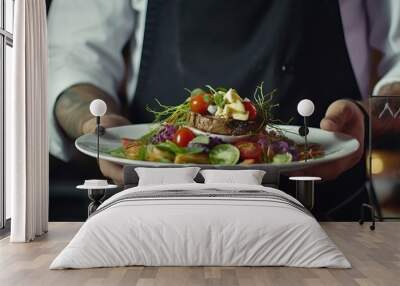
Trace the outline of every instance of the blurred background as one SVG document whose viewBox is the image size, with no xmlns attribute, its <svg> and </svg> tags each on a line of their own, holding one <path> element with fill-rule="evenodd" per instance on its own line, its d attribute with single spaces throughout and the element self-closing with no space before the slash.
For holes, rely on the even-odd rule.
<svg viewBox="0 0 400 286">
<path fill-rule="evenodd" d="M 400 133 L 397 126 L 400 124 L 400 98 L 393 96 L 380 96 L 369 98 L 369 104 L 371 119 L 378 123 L 371 125 L 371 135 L 370 158 L 368 166 L 370 173 L 370 177 L 374 186 L 378 207 L 378 212 L 383 217 L 400 217 Z M 376 128 L 376 124 L 385 126 L 385 132 L 377 134 Z"/>
</svg>

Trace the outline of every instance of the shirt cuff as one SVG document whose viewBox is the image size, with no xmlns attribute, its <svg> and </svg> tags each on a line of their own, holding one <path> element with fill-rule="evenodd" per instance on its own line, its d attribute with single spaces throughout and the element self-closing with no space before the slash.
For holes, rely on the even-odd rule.
<svg viewBox="0 0 400 286">
<path fill-rule="evenodd" d="M 395 76 L 387 77 L 385 77 L 378 82 L 375 86 L 373 90 L 372 96 L 378 96 L 379 94 L 380 89 L 384 86 L 390 84 L 398 82 L 400 82 L 400 75 L 396 77 Z"/>
<path fill-rule="evenodd" d="M 372 96 L 376 96 L 379 95 L 379 92 L 382 87 L 388 84 L 397 83 L 395 82 L 400 82 L 400 57 L 396 57 L 394 61 L 392 59 L 390 67 L 391 68 L 387 67 L 384 72 L 381 73 L 382 77 L 375 86 L 373 90 Z"/>
</svg>

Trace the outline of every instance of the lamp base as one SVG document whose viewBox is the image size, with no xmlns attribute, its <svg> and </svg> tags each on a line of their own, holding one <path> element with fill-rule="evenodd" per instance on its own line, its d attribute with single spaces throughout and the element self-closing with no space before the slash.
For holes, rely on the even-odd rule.
<svg viewBox="0 0 400 286">
<path fill-rule="evenodd" d="M 91 201 L 91 202 L 88 207 L 88 216 L 92 215 L 91 214 L 97 210 L 97 209 L 101 204 L 105 196 L 105 189 L 88 189 L 88 196 Z"/>
<path fill-rule="evenodd" d="M 314 206 L 314 181 L 296 181 L 296 197 L 307 209 L 312 210 Z"/>
<path fill-rule="evenodd" d="M 298 177 L 290 177 L 289 180 L 297 182 L 296 183 L 296 199 L 300 201 L 308 210 L 312 210 L 314 206 L 314 185 L 315 181 L 318 181 L 322 179 L 320 177 L 300 176 Z"/>
</svg>

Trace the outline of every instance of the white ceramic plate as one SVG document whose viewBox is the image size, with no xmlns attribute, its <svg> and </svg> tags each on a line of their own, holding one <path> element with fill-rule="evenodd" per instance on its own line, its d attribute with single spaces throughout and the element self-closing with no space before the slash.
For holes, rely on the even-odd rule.
<svg viewBox="0 0 400 286">
<path fill-rule="evenodd" d="M 226 166 L 190 164 L 180 164 L 183 166 L 200 166 L 206 168 L 214 168 L 235 169 L 239 168 L 243 169 L 248 168 L 262 169 L 277 172 L 296 170 L 302 169 L 309 166 L 336 160 L 347 156 L 355 152 L 359 148 L 359 144 L 357 140 L 349 136 L 339 133 L 335 133 L 315 128 L 310 128 L 310 132 L 307 139 L 311 143 L 317 143 L 323 146 L 325 153 L 323 157 L 306 161 L 308 162 L 301 161 L 278 164 L 261 164 Z M 148 131 L 152 124 L 137 124 L 126 126 L 118 127 L 107 129 L 105 134 L 100 139 L 100 158 L 109 161 L 124 165 L 147 166 L 169 166 L 177 164 L 132 160 L 111 156 L 108 152 L 121 146 L 121 138 L 139 138 Z M 94 134 L 87 134 L 78 138 L 75 143 L 76 148 L 83 153 L 92 157 L 97 157 L 97 136 Z M 300 126 L 281 125 L 280 128 L 287 131 L 283 133 L 290 139 L 299 143 L 304 143 L 303 137 L 296 135 Z"/>
</svg>

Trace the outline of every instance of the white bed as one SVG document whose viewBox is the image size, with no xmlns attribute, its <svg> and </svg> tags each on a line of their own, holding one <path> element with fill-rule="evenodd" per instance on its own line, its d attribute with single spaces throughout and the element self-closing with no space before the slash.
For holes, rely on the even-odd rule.
<svg viewBox="0 0 400 286">
<path fill-rule="evenodd" d="M 279 190 L 262 186 L 230 184 L 204 184 L 192 183 L 155 186 L 140 186 L 128 189 L 115 195 L 103 203 L 95 214 L 91 216 L 68 245 L 51 264 L 50 269 L 108 267 L 135 265 L 158 266 L 278 266 L 350 268 L 350 264 L 342 253 L 330 239 L 315 219 L 293 198 Z"/>
</svg>

